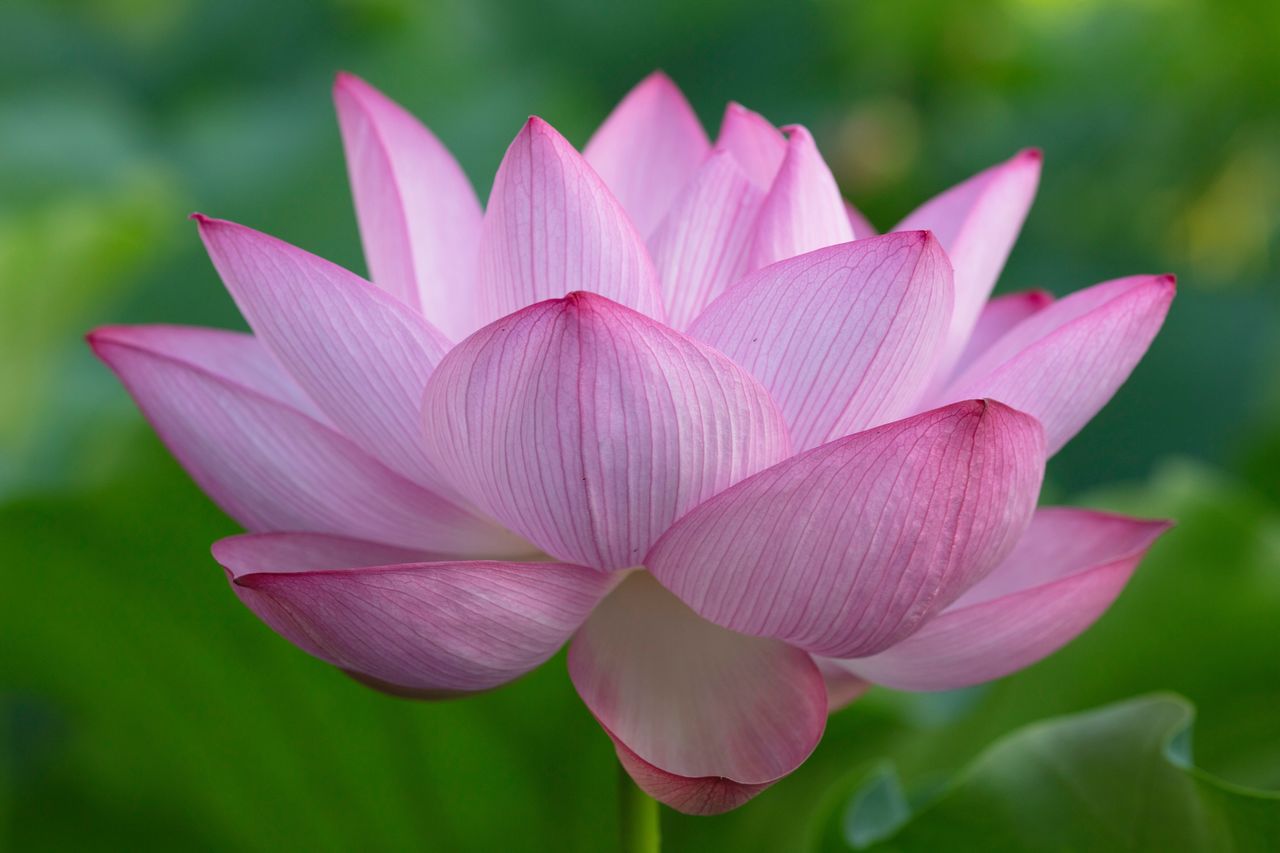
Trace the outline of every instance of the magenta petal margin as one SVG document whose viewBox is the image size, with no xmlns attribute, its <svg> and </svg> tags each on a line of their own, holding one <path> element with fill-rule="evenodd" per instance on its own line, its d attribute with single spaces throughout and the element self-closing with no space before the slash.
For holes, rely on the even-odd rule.
<svg viewBox="0 0 1280 853">
<path fill-rule="evenodd" d="M 1080 431 L 1129 376 L 1159 331 L 1176 290 L 1171 275 L 1130 275 L 1054 299 L 1038 289 L 990 297 L 1034 197 L 1044 157 L 1028 149 L 932 198 L 883 236 L 841 194 L 812 134 L 731 103 L 711 138 L 673 81 L 655 72 L 627 95 L 580 152 L 545 120 L 530 117 L 506 151 L 484 205 L 444 144 L 405 109 L 354 75 L 339 74 L 333 93 L 370 280 L 246 226 L 197 215 L 199 236 L 252 333 L 170 326 L 105 326 L 88 339 L 195 482 L 248 532 L 213 544 L 236 597 L 286 640 L 367 685 L 400 695 L 432 699 L 493 689 L 535 668 L 568 644 L 569 677 L 640 788 L 677 810 L 704 815 L 736 808 L 797 768 L 819 744 L 828 715 L 876 684 L 904 690 L 943 690 L 998 678 L 1051 654 L 1100 618 L 1168 523 L 1036 505 L 1047 458 Z"/>
</svg>

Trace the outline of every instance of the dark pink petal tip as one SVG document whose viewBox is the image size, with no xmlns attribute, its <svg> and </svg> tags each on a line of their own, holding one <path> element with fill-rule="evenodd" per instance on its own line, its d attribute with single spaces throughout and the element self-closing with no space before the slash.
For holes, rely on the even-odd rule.
<svg viewBox="0 0 1280 853">
<path fill-rule="evenodd" d="M 722 777 L 713 776 L 693 778 L 668 773 L 643 760 L 614 736 L 610 735 L 619 761 L 637 785 L 652 798 L 684 814 L 703 816 L 720 814 L 736 809 L 773 784 L 769 782 L 761 784 L 744 784 Z"/>
</svg>

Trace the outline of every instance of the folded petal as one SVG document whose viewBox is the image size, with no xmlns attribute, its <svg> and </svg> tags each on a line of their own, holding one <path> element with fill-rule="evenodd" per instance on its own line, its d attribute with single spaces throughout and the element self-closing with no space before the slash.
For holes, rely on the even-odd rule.
<svg viewBox="0 0 1280 853">
<path fill-rule="evenodd" d="M 490 322 L 541 300 L 557 298 L 576 290 L 595 292 L 661 320 L 663 315 L 657 275 L 643 242 L 626 213 L 596 173 L 555 129 L 534 116 L 514 139 L 498 171 L 484 219 L 479 252 L 480 323 Z"/>
<path fill-rule="evenodd" d="M 569 674 L 582 699 L 618 745 L 619 757 L 640 786 L 663 802 L 685 811 L 707 813 L 732 808 L 800 765 L 819 742 L 827 715 L 826 695 L 821 674 L 809 655 L 778 641 L 735 634 L 701 619 L 644 572 L 631 574 L 595 611 L 575 637 L 569 651 Z"/>
<path fill-rule="evenodd" d="M 706 161 L 676 201 L 649 242 L 658 272 L 669 325 L 682 330 L 712 300 L 747 272 L 757 215 L 765 194 L 745 173 L 728 151 L 718 148 Z"/>
<path fill-rule="evenodd" d="M 927 232 L 900 232 L 822 249 L 766 267 L 733 286 L 697 317 L 688 334 L 720 350 L 763 382 L 785 415 L 797 451 L 904 416 L 918 400 L 931 375 L 935 355 L 950 318 L 952 292 L 951 267 L 938 242 Z"/>
<path fill-rule="evenodd" d="M 447 492 L 425 451 L 420 437 L 419 406 L 428 375 L 449 347 L 446 338 L 416 312 L 350 272 L 281 241 L 234 223 L 197 216 L 200 231 L 215 267 L 254 332 L 333 424 L 366 452 L 386 462 L 395 471 L 438 492 Z"/>
<path fill-rule="evenodd" d="M 938 371 L 947 374 L 963 349 L 1020 231 L 1036 192 L 1042 163 L 1041 151 L 1025 150 L 1006 162 L 988 169 L 935 197 L 911 213 L 894 230 L 933 230 L 950 258 L 955 271 L 956 302 L 952 323 Z"/>
<path fill-rule="evenodd" d="M 1045 425 L 1048 452 L 1055 453 L 1097 413 L 1129 376 L 1161 327 L 1176 290 L 1173 276 L 1134 276 L 1100 284 L 1065 297 L 1018 324 L 984 352 L 937 397 L 938 401 L 961 399 L 977 394 L 991 396 L 1034 416 Z"/>
<path fill-rule="evenodd" d="M 822 656 L 846 657 L 871 655 L 898 642 L 988 573 L 1014 546 L 1032 515 L 1043 474 L 1043 432 L 1035 419 L 993 401 L 967 401 L 840 439 L 793 457 L 715 496 L 681 518 L 653 547 L 643 562 L 664 585 L 706 619 L 742 633 L 777 638 Z"/>
<path fill-rule="evenodd" d="M 709 151 L 710 144 L 698 118 L 674 82 L 662 72 L 654 72 L 628 93 L 588 142 L 582 154 L 626 210 L 642 236 L 651 234 L 685 185 L 690 181 Z"/>
<path fill-rule="evenodd" d="M 752 267 L 758 268 L 817 249 L 851 241 L 854 235 L 845 204 L 834 179 L 808 131 L 799 125 L 786 128 L 788 134 L 786 155 L 761 209 L 754 238 Z"/>
<path fill-rule="evenodd" d="M 1006 333 L 1021 322 L 1049 305 L 1053 302 L 1053 296 L 1045 290 L 1030 290 L 994 297 L 984 306 L 972 333 L 953 370 L 953 375 L 961 374 L 981 355 Z"/>
<path fill-rule="evenodd" d="M 1018 546 L 992 573 L 913 635 L 875 656 L 834 662 L 860 677 L 888 686 L 908 690 L 938 690 L 962 687 L 998 678 L 1029 665 L 1052 653 L 1089 627 L 1111 605 L 1154 540 L 1170 526 L 1168 522 L 1142 520 L 1070 508 L 1039 509 Z"/>
<path fill-rule="evenodd" d="M 449 353 L 429 382 L 423 406 L 428 443 L 457 488 L 500 521 L 561 560 L 612 569 L 638 565 L 646 549 L 678 516 L 713 494 L 790 453 L 782 417 L 764 389 L 748 373 L 717 352 L 631 310 L 591 293 L 577 293 L 534 305 L 476 333 Z"/>
<path fill-rule="evenodd" d="M 772 185 L 787 152 L 787 140 L 775 126 L 762 116 L 736 103 L 730 103 L 726 109 L 715 147 L 729 151 L 749 178 L 764 191 Z"/>
<path fill-rule="evenodd" d="M 613 583 L 607 575 L 584 567 L 554 563 L 462 562 L 421 562 L 379 546 L 322 536 L 284 533 L 238 536 L 218 541 L 212 551 L 226 570 L 238 597 L 271 628 L 307 652 L 370 683 L 403 694 L 432 697 L 490 689 L 518 677 L 544 662 L 570 637 Z"/>
<path fill-rule="evenodd" d="M 476 248 L 479 237 L 482 212 L 471 183 L 447 149 L 411 114 L 358 77 L 343 73 L 336 78 L 334 95 L 367 264 L 373 281 L 409 306 L 417 308 L 446 334 L 458 340 L 473 327 L 470 315 L 473 301 Z"/>
<path fill-rule="evenodd" d="M 244 384 L 241 380 L 254 369 L 239 363 L 227 370 L 230 340 L 253 341 L 249 337 L 207 330 L 182 334 L 172 328 L 114 327 L 96 330 L 89 339 L 96 354 L 115 371 L 170 450 L 207 494 L 227 513 L 252 531 L 291 530 L 334 533 L 455 555 L 497 555 L 529 553 L 529 546 L 490 522 L 483 521 L 395 473 L 334 430 L 266 391 L 268 383 Z M 234 336 L 211 345 L 221 335 Z"/>
</svg>

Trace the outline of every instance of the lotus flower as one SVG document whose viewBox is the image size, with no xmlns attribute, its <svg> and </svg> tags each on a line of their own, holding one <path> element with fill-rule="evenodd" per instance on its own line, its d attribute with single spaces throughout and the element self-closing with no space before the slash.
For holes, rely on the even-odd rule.
<svg viewBox="0 0 1280 853">
<path fill-rule="evenodd" d="M 212 546 L 239 599 L 284 638 L 364 682 L 395 693 L 435 698 L 492 689 L 540 665 L 569 640 L 569 677 L 637 783 L 655 798 L 687 813 L 713 813 L 736 807 L 801 764 L 819 742 L 829 711 L 871 684 L 931 691 L 993 680 L 1042 658 L 1088 627 L 1113 600 L 1165 524 L 1074 509 L 1035 509 L 1046 459 L 1078 431 L 1125 380 L 1159 329 L 1175 290 L 1171 276 L 1136 276 L 1095 285 L 1057 301 L 1041 291 L 988 298 L 1037 188 L 1041 154 L 1027 150 L 928 201 L 882 237 L 845 203 L 810 134 L 731 104 L 713 145 L 675 85 L 657 73 L 629 93 L 580 153 L 545 121 L 531 117 L 508 148 L 483 211 L 456 161 L 422 124 L 360 79 L 340 75 L 334 93 L 371 281 L 240 224 L 195 216 L 212 261 L 254 333 L 162 326 L 107 327 L 89 335 L 94 350 L 118 375 L 170 450 L 214 501 L 249 531 Z"/>
</svg>

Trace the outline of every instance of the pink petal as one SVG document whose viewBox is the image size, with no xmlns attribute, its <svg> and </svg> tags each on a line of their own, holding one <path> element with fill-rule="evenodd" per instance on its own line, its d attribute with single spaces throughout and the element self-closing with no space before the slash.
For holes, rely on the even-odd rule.
<svg viewBox="0 0 1280 853">
<path fill-rule="evenodd" d="M 760 115 L 736 103 L 730 103 L 725 112 L 715 147 L 729 151 L 749 178 L 760 188 L 767 191 L 772 184 L 787 153 L 787 140 L 777 128 Z"/>
<path fill-rule="evenodd" d="M 846 214 L 854 234 L 855 239 L 862 239 L 877 236 L 879 232 L 861 212 L 849 202 L 845 201 Z"/>
<path fill-rule="evenodd" d="M 747 272 L 756 219 L 765 195 L 745 174 L 732 155 L 718 148 L 706 161 L 693 180 L 677 200 L 649 242 L 659 275 L 669 326 L 682 330 L 712 300 Z"/>
<path fill-rule="evenodd" d="M 963 349 L 993 288 L 1030 208 L 1038 184 L 1042 161 L 1041 151 L 1030 149 L 961 183 L 927 202 L 909 215 L 895 230 L 932 230 L 950 256 L 955 272 L 956 299 L 952 325 L 939 367 L 939 373 L 948 373 Z"/>
<path fill-rule="evenodd" d="M 164 442 L 205 492 L 231 516 L 251 531 L 291 530 L 335 533 L 451 554 L 527 554 L 531 548 L 513 536 L 392 472 L 332 429 L 263 390 L 267 383 L 241 384 L 247 370 L 242 362 L 227 371 L 229 340 L 252 341 L 247 337 L 207 330 L 187 332 L 168 327 L 112 327 L 96 330 L 89 338 L 94 351 L 118 375 Z"/>
<path fill-rule="evenodd" d="M 1069 508 L 1041 508 L 1015 549 L 993 572 L 916 633 L 875 656 L 836 662 L 859 676 L 892 687 L 909 690 L 938 690 L 962 687 L 999 678 L 1031 664 L 1052 653 L 1090 626 L 1113 602 L 1152 543 L 1170 526 L 1167 522 L 1147 521 Z"/>
<path fill-rule="evenodd" d="M 961 374 L 979 357 L 1006 333 L 1027 318 L 1042 310 L 1053 302 L 1053 296 L 1045 290 L 1031 290 L 994 297 L 984 306 L 970 338 L 967 343 L 953 370 L 955 375 Z"/>
<path fill-rule="evenodd" d="M 961 399 L 977 394 L 991 396 L 1038 418 L 1045 426 L 1050 454 L 1056 452 L 1095 415 L 1129 376 L 1162 325 L 1175 291 L 1173 276 L 1136 276 L 1096 285 L 1066 297 L 1023 321 L 992 345 L 938 396 L 938 401 Z"/>
<path fill-rule="evenodd" d="M 342 73 L 335 80 L 334 95 L 367 262 L 373 281 L 406 304 L 418 309 L 446 334 L 460 340 L 471 328 L 476 246 L 479 238 L 482 211 L 470 182 L 447 149 L 416 118 L 380 92 L 353 75 Z"/>
<path fill-rule="evenodd" d="M 800 126 L 788 127 L 787 152 L 759 215 L 754 241 L 752 267 L 758 268 L 817 249 L 854 240 L 854 234 L 845 205 L 835 181 L 808 131 Z"/>
<path fill-rule="evenodd" d="M 642 315 L 594 294 L 577 293 L 535 305 L 482 329 L 450 352 L 429 382 L 424 403 L 428 442 L 456 487 L 506 525 L 560 559 L 607 569 L 638 565 L 646 549 L 677 517 L 715 492 L 789 455 L 783 419 L 764 389 L 742 369 L 722 355 Z"/>
<path fill-rule="evenodd" d="M 290 245 L 240 225 L 196 215 L 200 231 L 214 264 L 249 325 L 330 421 L 359 446 L 405 476 L 440 493 L 449 493 L 423 449 L 418 412 L 425 381 L 448 347 L 448 341 L 420 315 L 352 273 Z"/>
<path fill-rule="evenodd" d="M 569 651 L 570 676 L 584 702 L 619 746 L 625 764 L 628 753 L 645 764 L 628 768 L 639 785 L 669 804 L 692 811 L 717 810 L 707 788 L 720 778 L 746 786 L 763 786 L 791 772 L 807 758 L 821 737 L 827 714 L 825 687 L 817 667 L 807 654 L 777 641 L 735 634 L 701 619 L 645 573 L 638 572 L 628 577 L 595 611 L 575 636 Z M 667 791 L 644 765 L 682 780 L 665 780 L 678 790 Z M 741 802 L 743 791 L 726 797 Z M 711 809 L 696 801 L 711 799 Z"/>
<path fill-rule="evenodd" d="M 834 713 L 848 706 L 865 694 L 874 685 L 855 675 L 844 665 L 846 662 L 815 656 L 814 661 L 823 677 L 826 690 L 829 713 Z"/>
<path fill-rule="evenodd" d="M 781 463 L 710 499 L 680 519 L 653 547 L 643 562 L 663 584 L 706 619 L 743 633 L 780 639 L 816 654 L 839 657 L 874 654 L 898 642 L 984 576 L 1010 552 L 1032 515 L 1043 473 L 1043 433 L 1035 419 L 993 401 L 967 401 L 828 443 Z"/>
<path fill-rule="evenodd" d="M 226 569 L 234 591 L 268 626 L 304 650 L 372 684 L 404 694 L 431 697 L 490 689 L 517 677 L 543 663 L 570 637 L 613 583 L 608 576 L 584 567 L 553 563 L 461 562 L 422 562 L 382 547 L 324 536 L 282 533 L 230 537 L 214 544 L 213 555 Z"/>
<path fill-rule="evenodd" d="M 612 191 L 643 236 L 651 234 L 686 184 L 691 180 L 710 149 L 709 141 L 696 115 L 674 82 L 662 72 L 654 72 L 629 92 L 587 143 L 583 155 Z"/>
<path fill-rule="evenodd" d="M 616 737 L 610 734 L 619 761 L 638 786 L 652 798 L 682 813 L 703 816 L 720 814 L 736 809 L 773 784 L 742 784 L 720 776 L 686 777 L 666 772 L 643 760 Z"/>
<path fill-rule="evenodd" d="M 479 253 L 480 321 L 489 322 L 539 301 L 582 290 L 598 293 L 661 320 L 663 314 L 657 276 L 643 243 L 626 213 L 598 176 L 566 140 L 547 123 L 535 117 L 529 119 L 508 150 L 496 176 L 482 230 Z"/>
<path fill-rule="evenodd" d="M 901 232 L 825 248 L 766 267 L 732 287 L 696 318 L 688 333 L 720 350 L 759 379 L 784 412 L 797 451 L 904 416 L 912 410 L 932 372 L 933 359 L 951 316 L 951 266 L 937 242 L 928 232 Z"/>
</svg>

